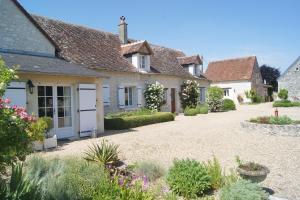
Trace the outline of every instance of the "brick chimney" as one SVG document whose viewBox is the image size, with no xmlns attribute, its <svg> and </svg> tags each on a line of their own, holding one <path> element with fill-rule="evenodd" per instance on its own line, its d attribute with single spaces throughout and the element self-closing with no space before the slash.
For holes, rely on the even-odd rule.
<svg viewBox="0 0 300 200">
<path fill-rule="evenodd" d="M 120 17 L 119 32 L 119 39 L 121 40 L 122 44 L 127 44 L 128 42 L 127 29 L 127 25 L 128 25 L 125 21 L 125 17 L 123 16 Z"/>
</svg>

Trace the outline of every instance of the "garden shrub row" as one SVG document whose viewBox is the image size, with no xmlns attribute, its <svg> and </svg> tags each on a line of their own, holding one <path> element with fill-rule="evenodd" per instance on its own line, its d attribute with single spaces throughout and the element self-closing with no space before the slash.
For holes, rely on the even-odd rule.
<svg viewBox="0 0 300 200">
<path fill-rule="evenodd" d="M 196 116 L 198 114 L 207 114 L 209 109 L 208 106 L 209 105 L 203 104 L 199 104 L 195 107 L 197 108 L 193 108 L 187 107 L 184 109 L 184 115 L 187 116 Z"/>
<path fill-rule="evenodd" d="M 151 124 L 159 123 L 163 122 L 174 121 L 175 117 L 176 116 L 172 113 L 168 112 L 154 112 L 156 113 L 145 115 L 137 115 L 133 116 L 117 117 L 111 118 L 107 117 L 104 119 L 105 129 L 110 130 L 119 130 L 132 128 Z"/>
<path fill-rule="evenodd" d="M 296 107 L 300 106 L 300 102 L 292 102 L 288 100 L 282 100 L 280 101 L 276 101 L 273 103 L 273 107 Z"/>
</svg>

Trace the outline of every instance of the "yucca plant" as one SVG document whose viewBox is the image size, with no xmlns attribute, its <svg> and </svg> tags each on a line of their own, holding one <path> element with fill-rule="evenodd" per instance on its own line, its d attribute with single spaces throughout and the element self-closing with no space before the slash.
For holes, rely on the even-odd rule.
<svg viewBox="0 0 300 200">
<path fill-rule="evenodd" d="M 119 151 L 119 145 L 116 145 L 112 143 L 108 143 L 106 140 L 102 140 L 101 144 L 93 144 L 90 148 L 89 146 L 89 150 L 85 152 L 85 157 L 83 158 L 89 162 L 95 162 L 102 166 L 106 166 L 105 167 L 109 166 L 113 166 L 119 162 L 119 155 L 118 157 Z"/>
</svg>

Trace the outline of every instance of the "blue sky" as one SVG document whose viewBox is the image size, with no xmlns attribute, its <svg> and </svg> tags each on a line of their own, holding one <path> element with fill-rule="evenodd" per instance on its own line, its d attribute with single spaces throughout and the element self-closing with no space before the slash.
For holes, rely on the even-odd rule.
<svg viewBox="0 0 300 200">
<path fill-rule="evenodd" d="M 294 0 L 184 0 L 155 0 L 145 1 L 131 0 L 123 1 L 112 0 L 108 1 L 96 0 L 19 0 L 26 10 L 32 13 L 53 18 L 110 32 L 117 33 L 118 29 L 119 17 L 122 15 L 126 16 L 128 27 L 129 37 L 136 39 L 145 39 L 149 42 L 181 50 L 188 54 L 199 54 L 204 56 L 205 66 L 209 61 L 221 59 L 252 55 L 256 55 L 260 65 L 267 64 L 281 69 L 281 72 L 290 65 L 300 54 L 300 28 L 299 24 L 300 14 L 300 0 Z"/>
</svg>

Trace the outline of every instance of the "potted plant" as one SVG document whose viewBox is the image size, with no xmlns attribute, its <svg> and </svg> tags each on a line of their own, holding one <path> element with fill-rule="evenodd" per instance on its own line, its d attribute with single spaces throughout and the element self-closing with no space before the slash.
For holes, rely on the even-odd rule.
<svg viewBox="0 0 300 200">
<path fill-rule="evenodd" d="M 34 139 L 33 144 L 33 149 L 39 151 L 50 148 L 57 147 L 57 138 L 55 134 L 53 133 L 53 129 L 51 129 L 52 125 L 52 119 L 48 117 L 42 117 L 40 118 L 30 125 L 30 127 L 28 128 L 31 134 Z"/>
<path fill-rule="evenodd" d="M 43 119 L 47 124 L 47 128 L 45 130 L 44 147 L 44 149 L 54 148 L 57 147 L 57 137 L 54 133 L 52 127 L 51 129 L 52 125 L 52 119 L 48 117 L 43 117 Z"/>
<path fill-rule="evenodd" d="M 240 176 L 244 179 L 249 180 L 253 182 L 257 183 L 261 182 L 265 180 L 267 176 L 270 171 L 269 170 L 266 166 L 262 165 L 252 162 L 247 162 L 245 163 L 240 163 L 237 168 L 237 171 Z"/>
</svg>

